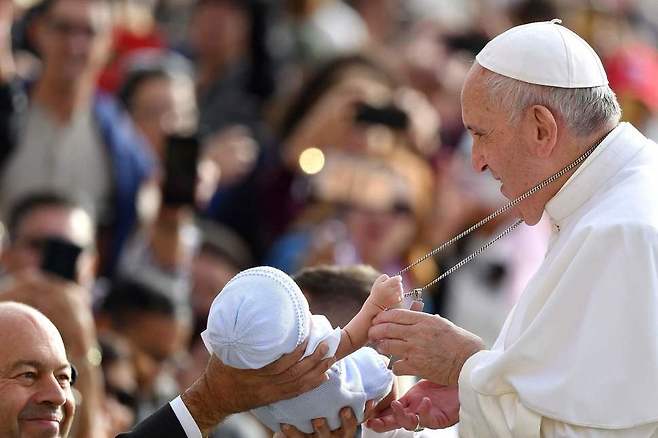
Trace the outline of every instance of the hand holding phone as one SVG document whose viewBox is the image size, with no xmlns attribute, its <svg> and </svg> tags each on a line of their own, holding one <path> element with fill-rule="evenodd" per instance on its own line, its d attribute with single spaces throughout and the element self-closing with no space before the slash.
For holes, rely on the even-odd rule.
<svg viewBox="0 0 658 438">
<path fill-rule="evenodd" d="M 41 270 L 45 272 L 53 274 L 61 278 L 72 281 L 77 281 L 78 267 L 78 260 L 82 251 L 81 247 L 71 242 L 60 238 L 53 237 L 45 239 L 41 259 Z"/>
</svg>

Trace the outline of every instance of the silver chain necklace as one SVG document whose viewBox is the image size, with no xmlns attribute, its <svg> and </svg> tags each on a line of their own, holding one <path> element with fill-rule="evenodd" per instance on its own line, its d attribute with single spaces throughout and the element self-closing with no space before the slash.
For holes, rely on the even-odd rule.
<svg viewBox="0 0 658 438">
<path fill-rule="evenodd" d="M 470 234 L 495 218 L 507 212 L 518 204 L 563 176 L 587 159 L 606 136 L 604 136 L 575 160 L 554 174 L 537 184 L 521 195 L 507 204 L 503 206 L 461 233 L 447 241 L 415 261 L 398 272 L 397 275 L 401 275 L 451 246 L 464 237 Z M 474 252 L 459 262 L 426 285 L 404 293 L 404 297 L 411 297 L 412 300 L 422 301 L 422 292 L 427 289 L 433 286 L 471 261 L 478 256 L 497 241 L 511 232 L 519 226 L 524 220 L 519 219 L 506 229 Z"/>
</svg>

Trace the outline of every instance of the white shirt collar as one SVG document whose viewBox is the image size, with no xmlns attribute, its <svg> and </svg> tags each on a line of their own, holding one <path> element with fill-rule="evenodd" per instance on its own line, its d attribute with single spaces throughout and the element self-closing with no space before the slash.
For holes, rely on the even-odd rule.
<svg viewBox="0 0 658 438">
<path fill-rule="evenodd" d="M 629 123 L 623 122 L 610 132 L 593 152 L 577 169 L 552 199 L 546 205 L 545 210 L 552 222 L 558 224 L 581 206 L 594 195 L 603 182 L 610 178 L 620 169 L 647 144 L 646 139 L 638 130 Z"/>
</svg>

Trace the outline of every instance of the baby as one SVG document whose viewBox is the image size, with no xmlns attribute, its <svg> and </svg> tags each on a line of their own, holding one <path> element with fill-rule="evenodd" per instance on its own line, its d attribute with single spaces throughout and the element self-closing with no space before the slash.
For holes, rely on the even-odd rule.
<svg viewBox="0 0 658 438">
<path fill-rule="evenodd" d="M 366 400 L 382 400 L 391 390 L 394 375 L 387 369 L 387 359 L 370 348 L 364 347 L 372 319 L 380 312 L 402 303 L 403 293 L 401 278 L 382 275 L 376 279 L 369 296 L 359 312 L 343 329 L 333 329 L 325 316 L 310 314 L 308 304 L 298 285 L 286 273 L 270 267 L 257 267 L 241 272 L 228 282 L 211 306 L 207 328 L 201 335 L 209 352 L 231 367 L 243 369 L 258 369 L 289 353 L 308 339 L 305 357 L 313 353 L 317 346 L 324 341 L 330 346 L 326 357 L 335 356 L 337 361 L 328 372 L 329 380 L 313 390 L 291 399 L 278 402 L 253 410 L 253 414 L 271 430 L 279 432 L 280 424 L 289 424 L 306 433 L 313 433 L 311 419 L 326 418 L 332 431 L 340 427 L 339 410 L 347 406 L 351 407 L 361 422 Z"/>
</svg>

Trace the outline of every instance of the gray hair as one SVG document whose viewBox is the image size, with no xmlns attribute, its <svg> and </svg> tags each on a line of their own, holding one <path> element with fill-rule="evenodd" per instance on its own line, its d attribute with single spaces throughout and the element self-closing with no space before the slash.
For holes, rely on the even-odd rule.
<svg viewBox="0 0 658 438">
<path fill-rule="evenodd" d="M 586 137 L 592 135 L 609 123 L 617 124 L 621 117 L 621 110 L 615 94 L 608 85 L 588 88 L 564 88 L 532 84 L 509 78 L 480 67 L 484 74 L 482 78 L 483 84 L 488 91 L 490 99 L 509 114 L 509 122 L 515 124 L 519 122 L 524 111 L 532 105 L 543 105 L 556 115 L 560 116 L 574 135 L 580 137 Z"/>
</svg>

